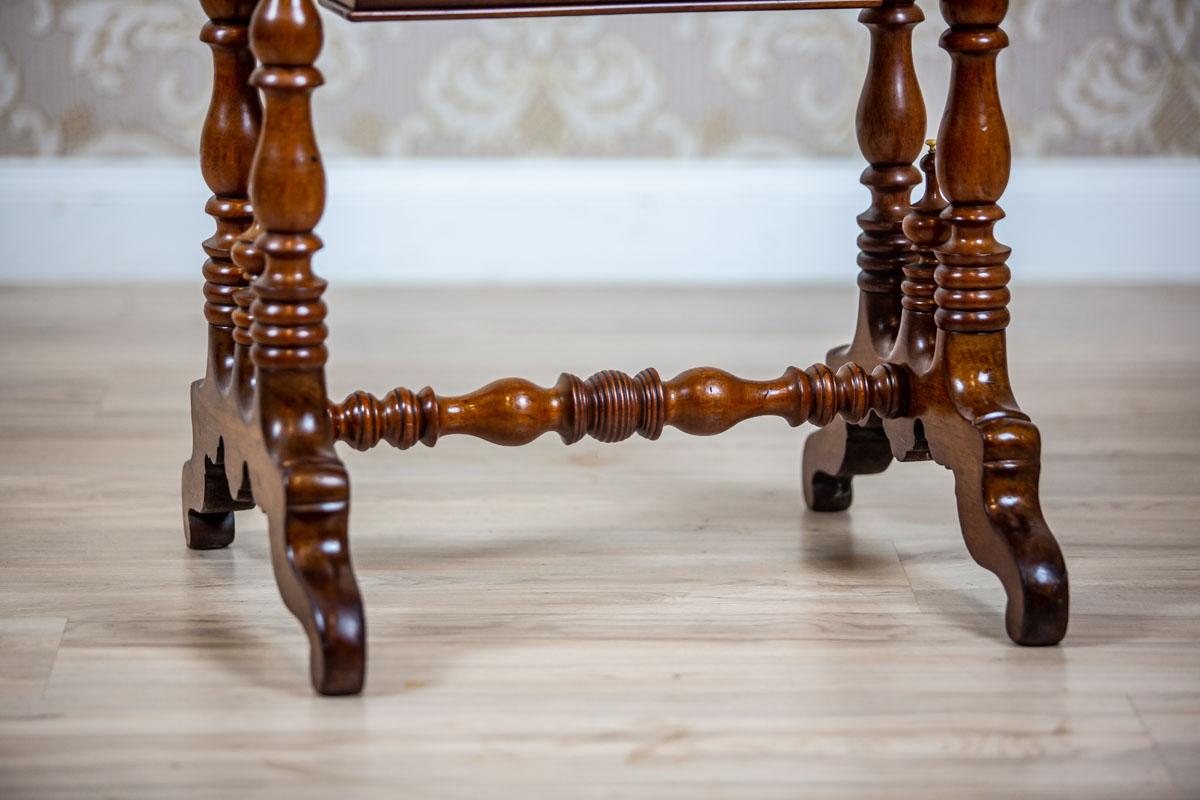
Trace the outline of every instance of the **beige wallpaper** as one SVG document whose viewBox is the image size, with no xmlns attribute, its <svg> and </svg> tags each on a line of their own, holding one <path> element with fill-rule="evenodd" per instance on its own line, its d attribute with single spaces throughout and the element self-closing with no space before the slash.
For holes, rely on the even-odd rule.
<svg viewBox="0 0 1200 800">
<path fill-rule="evenodd" d="M 318 126 L 326 153 L 366 155 L 469 156 L 514 155 L 626 156 L 704 156 L 849 155 L 857 152 L 851 126 L 866 59 L 866 37 L 853 11 L 810 11 L 521 21 L 389 23 L 357 26 L 326 16 L 327 48 L 321 60 L 329 85 L 318 94 Z M 78 155 L 185 154 L 195 152 L 209 86 L 209 54 L 196 38 L 203 19 L 197 0 L 0 0 L 0 155 Z M 1026 155 L 1200 154 L 1200 0 L 1014 0 L 1006 26 L 1014 44 L 1001 58 L 1002 89 L 1017 152 Z M 947 59 L 935 43 L 942 26 L 932 0 L 922 3 L 930 19 L 918 29 L 918 65 L 935 128 L 947 82 Z"/>
</svg>

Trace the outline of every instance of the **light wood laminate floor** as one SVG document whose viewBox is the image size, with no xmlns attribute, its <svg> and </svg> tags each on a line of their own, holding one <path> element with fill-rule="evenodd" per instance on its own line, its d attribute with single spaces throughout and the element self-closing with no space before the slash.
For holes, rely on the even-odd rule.
<svg viewBox="0 0 1200 800">
<path fill-rule="evenodd" d="M 969 559 L 957 528 L 950 475 L 931 463 L 895 464 L 883 475 L 857 479 L 855 506 L 843 515 L 805 513 L 797 475 L 803 430 L 766 418 L 706 440 L 667 430 L 660 441 L 563 446 L 552 435 L 517 450 L 457 437 L 408 451 L 343 452 L 352 472 L 352 551 L 367 604 L 370 664 L 363 698 L 320 699 L 307 686 L 307 643 L 274 587 L 261 514 L 239 514 L 237 542 L 227 551 L 189 552 L 182 545 L 177 476 L 190 447 L 186 388 L 203 367 L 199 288 L 2 289 L 0 301 L 0 797 L 579 798 L 1190 798 L 1200 793 L 1200 289 L 1051 290 L 1016 286 L 1011 333 L 1014 386 L 1044 435 L 1043 506 L 1067 556 L 1072 584 L 1072 626 L 1062 647 L 1022 650 L 1004 638 L 999 583 Z M 851 290 L 781 288 L 706 290 L 332 289 L 330 392 L 428 385 L 453 394 L 510 374 L 552 385 L 559 372 L 656 367 L 666 376 L 706 363 L 762 379 L 817 360 L 848 336 L 855 305 Z"/>
</svg>

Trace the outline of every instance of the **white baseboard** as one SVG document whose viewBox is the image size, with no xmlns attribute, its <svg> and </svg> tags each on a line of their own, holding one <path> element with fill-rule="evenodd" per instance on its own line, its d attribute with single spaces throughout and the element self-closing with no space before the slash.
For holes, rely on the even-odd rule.
<svg viewBox="0 0 1200 800">
<path fill-rule="evenodd" d="M 858 161 L 426 160 L 418 161 L 331 161 L 328 212 L 318 230 L 328 246 L 319 257 L 318 272 L 338 282 L 602 282 L 709 283 L 849 280 L 855 272 L 855 215 L 867 205 L 867 191 L 856 182 L 863 165 Z M 212 231 L 202 209 L 206 195 L 196 165 L 188 161 L 0 161 L 0 220 L 5 242 L 0 268 L 0 282 L 197 281 L 202 257 L 198 243 Z M 1010 216 L 998 228 L 999 238 L 1014 248 L 1011 264 L 1018 282 L 1200 282 L 1200 257 L 1190 240 L 1200 215 L 1200 160 L 1097 160 L 1017 161 L 1003 204 Z"/>
</svg>

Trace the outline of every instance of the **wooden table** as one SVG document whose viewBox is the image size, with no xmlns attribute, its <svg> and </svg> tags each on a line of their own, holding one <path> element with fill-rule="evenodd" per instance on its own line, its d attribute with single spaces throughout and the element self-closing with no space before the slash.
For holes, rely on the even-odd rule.
<svg viewBox="0 0 1200 800">
<path fill-rule="evenodd" d="M 843 511 L 850 505 L 852 476 L 880 472 L 893 461 L 933 460 L 953 471 L 963 538 L 976 561 L 999 577 L 1007 593 L 1006 632 L 1019 645 L 1054 645 L 1066 634 L 1069 586 L 1062 554 L 1042 515 L 1038 498 L 1040 435 L 1009 389 L 1005 345 L 1009 248 L 992 236 L 1009 171 L 1010 145 L 996 86 L 995 58 L 1008 39 L 1000 28 L 1007 0 L 942 0 L 947 29 L 940 42 L 952 60 L 951 88 L 936 144 L 919 162 L 927 119 L 910 52 L 912 28 L 925 17 L 912 0 L 823 1 L 652 0 L 648 2 L 538 2 L 496 5 L 488 0 L 324 0 L 334 11 L 355 20 L 379 20 L 716 10 L 862 8 L 860 20 L 871 33 L 871 62 L 857 112 L 858 141 L 868 164 L 861 177 L 872 203 L 859 217 L 859 311 L 854 339 L 805 371 L 789 366 L 774 380 L 751 381 L 705 366 L 665 380 L 652 368 L 633 375 L 607 370 L 585 380 L 565 372 L 550 389 L 510 377 L 461 397 L 397 388 L 380 398 L 361 391 L 335 403 L 325 391 L 325 283 L 311 268 L 325 196 L 324 171 L 312 126 L 310 99 L 323 77 L 313 65 L 322 47 L 321 19 L 312 0 L 201 0 L 210 20 L 200 37 L 214 50 L 214 90 L 201 144 L 204 177 L 214 194 L 206 208 L 217 228 L 204 245 L 208 362 L 205 377 L 192 386 L 194 448 L 182 474 L 186 544 L 194 549 L 225 548 L 234 538 L 234 511 L 259 506 L 268 515 L 273 565 L 281 595 L 309 634 L 312 685 L 323 694 L 357 694 L 365 677 L 365 621 L 348 545 L 349 480 L 333 444 L 341 440 L 362 451 L 384 441 L 402 450 L 460 433 L 505 445 L 521 445 L 553 430 L 569 445 L 587 435 L 610 443 L 638 435 L 655 440 L 667 425 L 695 435 L 715 435 L 750 417 L 769 415 L 822 427 L 805 444 L 802 477 L 805 499 L 814 511 Z M 924 193 L 910 202 L 924 172 Z"/>
</svg>

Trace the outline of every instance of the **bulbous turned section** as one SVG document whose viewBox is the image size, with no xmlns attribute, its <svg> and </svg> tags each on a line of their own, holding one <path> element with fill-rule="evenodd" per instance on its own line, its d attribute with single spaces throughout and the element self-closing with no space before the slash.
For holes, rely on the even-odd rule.
<svg viewBox="0 0 1200 800">
<path fill-rule="evenodd" d="M 253 363 L 261 371 L 318 373 L 327 360 L 324 293 L 326 283 L 314 273 L 312 260 L 323 244 L 313 231 L 324 211 L 326 188 L 324 168 L 312 123 L 311 94 L 324 82 L 320 71 L 313 65 L 323 45 L 321 19 L 313 0 L 259 0 L 250 27 L 253 51 L 262 65 L 251 74 L 250 83 L 263 93 L 267 111 L 255 156 L 250 192 L 260 233 L 253 242 L 255 264 L 261 274 L 254 280 L 252 301 L 247 311 Z M 313 384 L 313 393 L 324 392 Z"/>
<path fill-rule="evenodd" d="M 859 181 L 871 192 L 871 205 L 856 218 L 861 231 L 858 240 L 859 289 L 868 293 L 895 294 L 900 287 L 903 269 L 914 257 L 902 229 L 902 222 L 909 209 L 911 188 L 920 182 L 920 175 L 911 163 L 919 156 L 926 123 L 925 108 L 912 57 L 912 31 L 924 18 L 921 9 L 910 0 L 887 0 L 880 7 L 864 9 L 858 17 L 871 34 L 870 64 L 857 109 L 856 129 L 859 146 L 868 164 Z"/>
<path fill-rule="evenodd" d="M 996 240 L 993 227 L 1005 216 L 997 202 L 1008 183 L 1011 155 L 1009 137 L 999 98 L 996 69 L 997 54 L 1009 43 L 1006 33 L 999 27 L 1007 9 L 1007 0 L 963 0 L 942 3 L 943 15 L 950 26 L 939 42 L 951 57 L 951 87 L 938 135 L 937 170 L 950 205 L 943 217 L 952 229 L 949 239 L 935 250 L 940 265 L 935 272 L 938 329 L 954 333 L 985 333 L 1005 330 L 1009 322 L 1009 248 Z"/>
<path fill-rule="evenodd" d="M 258 94 L 247 84 L 255 63 L 249 47 L 247 3 L 230 0 L 206 0 L 203 6 L 210 19 L 202 30 L 200 39 L 211 48 L 213 60 L 213 91 L 201 138 L 201 171 L 213 194 L 204 210 L 215 220 L 216 230 L 202 245 L 208 258 L 203 267 L 206 320 L 211 326 L 229 330 L 234 326 L 231 316 L 235 307 L 235 294 L 243 284 L 241 271 L 231 261 L 230 250 L 238 235 L 250 225 L 253 215 L 248 198 L 248 178 L 261 124 L 262 112 Z"/>
<path fill-rule="evenodd" d="M 328 408 L 329 422 L 334 438 L 364 451 L 383 441 L 402 450 L 420 442 L 432 447 L 441 435 L 465 434 L 510 447 L 526 444 L 546 433 L 557 432 L 565 444 L 573 444 L 587 435 L 604 442 L 622 441 L 636 434 L 648 439 L 657 439 L 667 424 L 692 435 L 716 435 L 751 417 L 771 415 L 782 417 L 793 427 L 806 422 L 824 426 L 840 415 L 851 421 L 860 421 L 873 412 L 882 417 L 902 416 L 908 407 L 909 385 L 906 367 L 882 363 L 871 374 L 855 363 L 847 363 L 835 371 L 821 363 L 802 371 L 790 366 L 779 379 L 752 382 L 715 368 L 693 368 L 664 383 L 655 369 L 646 369 L 634 376 L 619 371 L 603 371 L 585 380 L 563 373 L 554 387 L 544 388 L 519 378 L 502 379 L 464 396 L 440 397 L 427 387 L 416 393 L 404 388 L 396 388 L 381 398 L 360 390 Z"/>
</svg>

